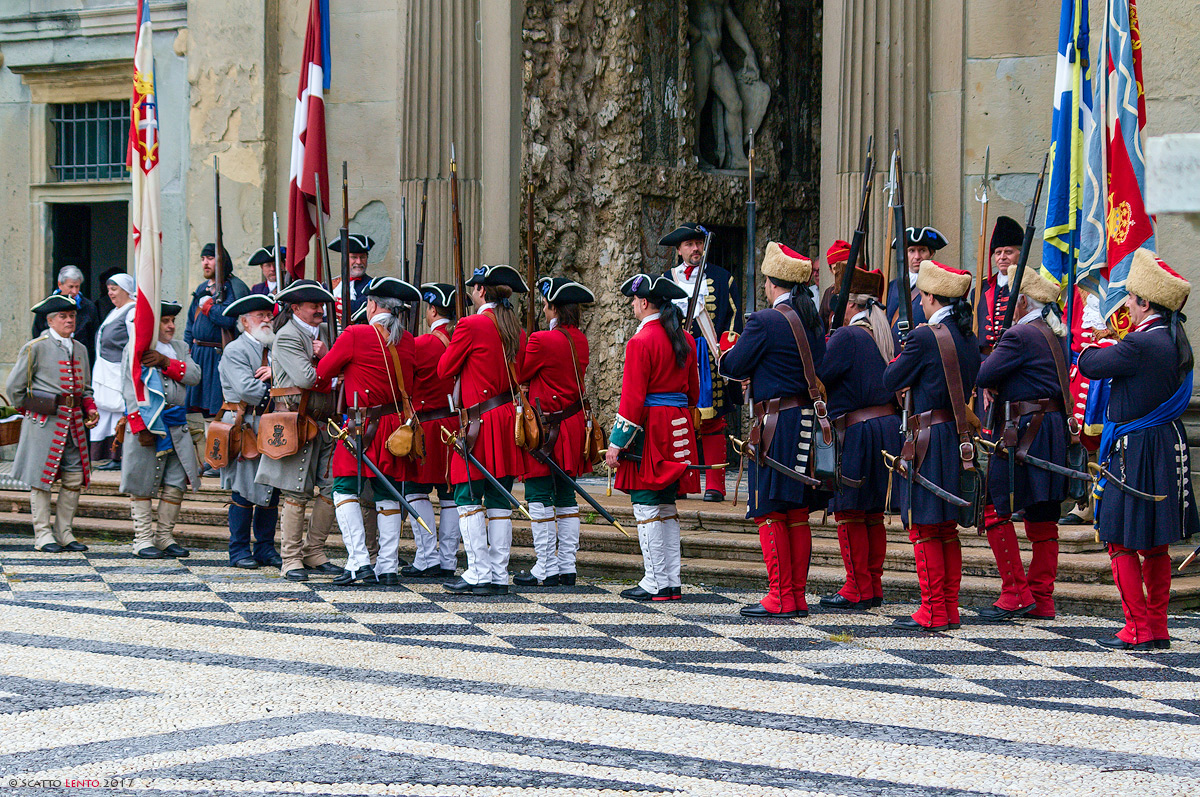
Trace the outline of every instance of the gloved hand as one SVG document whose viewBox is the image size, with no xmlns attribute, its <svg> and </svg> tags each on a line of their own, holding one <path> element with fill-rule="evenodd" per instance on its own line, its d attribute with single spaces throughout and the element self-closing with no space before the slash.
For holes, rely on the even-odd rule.
<svg viewBox="0 0 1200 797">
<path fill-rule="evenodd" d="M 146 447 L 154 447 L 156 444 L 156 436 L 148 430 L 144 429 L 138 432 L 138 439 L 140 444 Z"/>
<path fill-rule="evenodd" d="M 165 355 L 155 350 L 146 350 L 140 357 L 141 366 L 161 369 L 168 367 L 170 363 L 170 359 Z"/>
<path fill-rule="evenodd" d="M 213 306 L 214 301 L 212 296 L 206 296 L 201 299 L 199 307 L 200 312 L 206 315 L 208 315 Z"/>
</svg>

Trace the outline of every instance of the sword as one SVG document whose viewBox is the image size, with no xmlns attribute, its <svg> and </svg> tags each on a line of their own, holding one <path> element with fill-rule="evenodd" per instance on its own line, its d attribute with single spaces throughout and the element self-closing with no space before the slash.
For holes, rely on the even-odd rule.
<svg viewBox="0 0 1200 797">
<path fill-rule="evenodd" d="M 1198 547 L 1186 557 L 1181 563 L 1177 570 L 1178 571 L 1182 571 L 1200 556 L 1200 547 Z"/>
<path fill-rule="evenodd" d="M 1118 479 L 1105 467 L 1097 463 L 1088 463 L 1089 471 L 1106 479 L 1114 485 L 1119 490 L 1135 497 L 1148 501 L 1159 502 L 1165 500 L 1166 496 L 1149 494 L 1138 490 Z"/>
<path fill-rule="evenodd" d="M 888 468 L 898 472 L 907 479 L 911 476 L 911 481 L 921 486 L 942 500 L 955 506 L 962 508 L 970 506 L 970 502 L 949 492 L 931 481 L 915 470 L 910 472 L 902 459 L 884 450 L 881 453 Z"/>
<path fill-rule="evenodd" d="M 341 442 L 348 452 L 366 464 L 390 498 L 396 501 L 430 534 L 434 533 L 428 526 L 408 501 L 395 489 L 390 480 L 354 443 L 347 428 L 340 427 L 331 417 L 327 424 L 327 430 L 332 438 Z"/>
<path fill-rule="evenodd" d="M 723 470 L 728 466 L 728 462 L 711 465 L 688 465 L 685 467 L 689 470 L 703 471 L 710 470 Z M 641 463 L 644 458 L 640 455 L 622 451 L 619 456 L 620 459 Z"/>
<path fill-rule="evenodd" d="M 763 461 L 768 467 L 782 475 L 811 487 L 821 487 L 821 481 L 808 476 L 784 465 L 768 456 L 763 455 Z M 755 457 L 754 446 L 747 442 L 731 437 L 735 450 L 743 456 Z M 757 463 L 757 459 L 753 460 Z"/>
<path fill-rule="evenodd" d="M 443 426 L 441 430 L 442 441 L 455 449 L 468 465 L 468 470 L 473 466 L 481 472 L 489 483 L 502 494 L 512 507 L 518 510 L 528 519 L 532 522 L 532 518 L 524 507 L 479 461 L 467 448 L 464 436 L 455 434 Z M 468 471 L 468 480 L 470 475 Z"/>
<path fill-rule="evenodd" d="M 1091 482 L 1093 478 L 1091 474 L 1073 469 L 1026 454 L 1022 454 L 1018 452 L 1017 459 L 1022 463 L 1079 481 Z M 993 455 L 998 446 L 997 442 L 980 439 L 979 446 Z"/>
<path fill-rule="evenodd" d="M 358 396 L 356 395 L 354 404 L 352 409 L 353 413 L 353 426 L 357 444 L 356 466 L 357 468 L 357 494 L 361 495 L 363 488 L 363 458 L 362 435 L 362 419 L 359 412 L 358 401 Z"/>
<path fill-rule="evenodd" d="M 578 495 L 584 499 L 597 513 L 626 536 L 630 536 L 614 517 L 600 504 L 560 466 L 554 461 L 552 457 L 541 450 L 530 452 L 533 458 L 546 465 L 561 478 L 569 482 Z"/>
</svg>

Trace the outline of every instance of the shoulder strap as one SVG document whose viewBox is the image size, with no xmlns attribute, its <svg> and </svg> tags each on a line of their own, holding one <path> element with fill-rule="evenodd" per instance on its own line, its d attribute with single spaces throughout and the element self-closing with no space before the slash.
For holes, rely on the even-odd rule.
<svg viewBox="0 0 1200 797">
<path fill-rule="evenodd" d="M 940 323 L 929 326 L 933 332 L 938 346 L 948 390 L 950 397 L 957 431 L 960 436 L 968 434 L 970 425 L 967 416 L 964 387 L 955 342 L 948 328 Z"/>
<path fill-rule="evenodd" d="M 431 334 L 441 341 L 444 347 L 448 347 L 450 342 L 449 337 L 439 328 L 431 330 Z"/>
<path fill-rule="evenodd" d="M 385 343 L 385 337 L 386 331 L 379 325 L 371 324 L 382 350 L 385 354 L 385 370 L 391 370 L 387 368 L 386 358 L 389 353 L 392 366 L 397 376 L 389 381 L 389 387 L 392 391 L 393 403 L 400 406 L 402 400 L 407 404 L 408 397 L 401 365 L 396 347 Z M 400 394 L 399 399 L 395 393 L 395 384 L 398 380 L 400 388 Z M 399 414 L 403 415 L 404 407 L 398 407 Z"/>
<path fill-rule="evenodd" d="M 564 327 L 557 327 L 557 330 L 563 334 L 569 345 L 577 388 L 580 394 L 581 400 L 586 400 L 578 364 L 577 351 L 573 340 Z"/>
<path fill-rule="evenodd" d="M 1048 344 L 1055 364 L 1064 407 L 1071 405 L 1071 395 L 1069 385 L 1068 371 L 1061 345 L 1051 329 L 1042 319 L 1037 319 L 1030 325 L 1040 329 Z"/>
<path fill-rule="evenodd" d="M 811 351 L 807 337 L 800 320 L 794 309 L 785 301 L 773 308 L 787 319 L 803 364 L 803 368 L 810 399 L 814 401 L 825 401 L 825 390 L 823 385 L 816 374 Z"/>
<path fill-rule="evenodd" d="M 505 358 L 507 366 L 510 385 L 512 389 L 518 382 L 516 375 L 514 362 Z M 491 320 L 501 340 L 501 347 L 503 352 L 503 338 L 497 321 L 494 314 L 483 313 L 483 315 Z"/>
</svg>

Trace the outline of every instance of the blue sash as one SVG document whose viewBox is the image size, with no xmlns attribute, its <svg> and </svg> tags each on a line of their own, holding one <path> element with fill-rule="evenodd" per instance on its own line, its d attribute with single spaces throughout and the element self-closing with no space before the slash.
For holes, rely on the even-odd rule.
<svg viewBox="0 0 1200 797">
<path fill-rule="evenodd" d="M 683 408 L 688 406 L 688 401 L 685 393 L 649 393 L 645 396 L 644 407 L 678 407 Z"/>
<path fill-rule="evenodd" d="M 711 369 L 708 357 L 707 341 L 701 336 L 696 338 L 697 360 L 699 367 L 699 395 L 697 406 L 702 407 L 713 407 L 713 390 Z"/>
<path fill-rule="evenodd" d="M 1165 402 L 1143 417 L 1119 424 L 1105 418 L 1098 454 L 1101 465 L 1107 468 L 1111 455 L 1111 447 L 1117 439 L 1134 432 L 1173 422 L 1181 418 L 1187 407 L 1192 393 L 1194 372 L 1190 370 L 1174 394 Z M 1093 495 L 1098 498 L 1102 495 L 1106 480 L 1103 476 L 1098 482 Z"/>
<path fill-rule="evenodd" d="M 142 367 L 142 375 L 149 401 L 148 406 L 139 410 L 143 423 L 156 437 L 156 453 L 160 454 L 174 449 L 168 426 L 178 426 L 186 423 L 186 408 L 166 404 L 162 375 L 157 369 Z"/>
</svg>

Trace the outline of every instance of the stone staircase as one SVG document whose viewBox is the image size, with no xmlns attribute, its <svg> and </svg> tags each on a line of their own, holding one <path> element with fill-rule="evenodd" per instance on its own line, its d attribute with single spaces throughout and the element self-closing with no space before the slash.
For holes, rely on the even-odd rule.
<svg viewBox="0 0 1200 797">
<path fill-rule="evenodd" d="M 683 578 L 690 583 L 765 588 L 766 580 L 755 526 L 744 518 L 744 507 L 689 500 L 678 503 L 682 528 Z M 1107 557 L 1090 528 L 1061 528 L 1059 576 L 1055 594 L 1060 612 L 1115 616 L 1121 612 Z M 628 530 L 632 539 L 600 520 L 587 506 L 583 507 L 584 523 L 578 560 L 580 573 L 635 581 L 643 571 L 630 504 L 624 495 L 605 496 L 602 483 L 588 485 L 593 494 Z M 117 492 L 117 474 L 98 472 L 81 501 L 75 529 L 80 538 L 118 541 L 132 539 L 128 499 Z M 226 510 L 228 494 L 219 490 L 215 479 L 203 479 L 203 490 L 186 497 L 175 536 L 186 545 L 221 548 L 227 540 Z M 985 540 L 972 531 L 963 531 L 963 606 L 982 606 L 992 602 L 1000 589 L 994 560 Z M 809 594 L 827 594 L 841 586 L 844 574 L 835 528 L 818 514 L 813 517 L 813 547 Z M 883 584 L 889 598 L 912 600 L 919 596 L 913 552 L 906 533 L 897 522 L 888 525 L 889 545 Z M 31 534 L 27 492 L 0 488 L 0 534 Z M 1172 585 L 1172 610 L 1200 608 L 1200 566 L 1177 575 Z M 528 568 L 534 561 L 529 525 L 518 513 L 514 518 L 512 572 Z M 1179 545 L 1171 550 L 1176 565 L 1190 552 L 1192 545 Z M 401 556 L 411 558 L 414 546 L 411 536 L 401 542 Z M 328 540 L 335 557 L 343 544 L 336 534 Z"/>
</svg>

